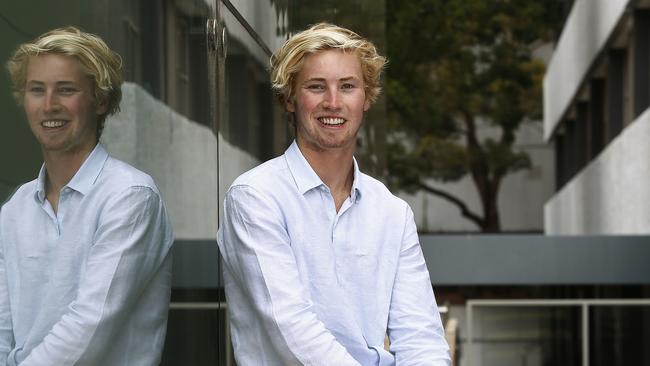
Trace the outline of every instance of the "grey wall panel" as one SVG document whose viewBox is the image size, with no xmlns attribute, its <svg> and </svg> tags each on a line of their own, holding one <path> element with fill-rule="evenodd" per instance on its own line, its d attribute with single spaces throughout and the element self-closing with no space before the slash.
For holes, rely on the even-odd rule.
<svg viewBox="0 0 650 366">
<path fill-rule="evenodd" d="M 471 235 L 463 236 L 441 235 L 422 235 L 420 239 L 433 286 L 448 285 L 473 286 L 478 285 L 634 285 L 650 284 L 650 236 L 554 236 L 532 235 Z M 179 240 L 174 244 L 173 288 L 217 288 L 223 285 L 216 242 L 208 240 Z"/>
<path fill-rule="evenodd" d="M 216 240 L 176 240 L 174 244 L 173 253 L 173 265 L 172 286 L 175 288 L 215 288 L 223 286 L 219 253 Z"/>
<path fill-rule="evenodd" d="M 650 284 L 650 236 L 554 236 L 532 235 L 503 235 L 447 236 L 423 235 L 421 239 L 421 244 L 434 286 L 439 285 L 594 285 L 617 284 Z"/>
</svg>

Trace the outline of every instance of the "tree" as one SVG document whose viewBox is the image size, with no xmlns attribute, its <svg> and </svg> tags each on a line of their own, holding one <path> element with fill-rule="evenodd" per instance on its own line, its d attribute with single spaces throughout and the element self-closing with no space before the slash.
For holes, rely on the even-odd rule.
<svg viewBox="0 0 650 366">
<path fill-rule="evenodd" d="M 541 60 L 533 58 L 533 46 L 551 40 L 561 18 L 563 4 L 557 0 L 536 1 L 520 0 L 387 0 L 387 49 L 390 62 L 386 83 L 389 119 L 393 133 L 388 144 L 388 182 L 392 187 L 410 192 L 424 190 L 457 206 L 463 216 L 474 223 L 484 232 L 497 232 L 501 230 L 497 197 L 505 175 L 531 167 L 527 153 L 515 150 L 515 134 L 521 124 L 541 118 L 542 102 L 541 87 L 545 66 Z M 482 213 L 473 212 L 462 199 L 428 183 L 431 179 L 443 182 L 456 181 L 469 174 L 478 192 L 482 206 Z M 496 137 L 482 138 L 478 132 L 483 123 L 498 131 Z"/>
</svg>

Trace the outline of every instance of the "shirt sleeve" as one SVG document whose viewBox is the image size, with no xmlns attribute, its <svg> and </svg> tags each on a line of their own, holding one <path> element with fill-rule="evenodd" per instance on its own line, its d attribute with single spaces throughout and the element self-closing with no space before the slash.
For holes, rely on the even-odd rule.
<svg viewBox="0 0 650 366">
<path fill-rule="evenodd" d="M 407 207 L 405 228 L 396 277 L 393 288 L 388 321 L 388 335 L 391 343 L 390 351 L 395 354 L 396 365 L 420 365 L 451 366 L 448 346 L 444 336 L 444 331 L 436 303 L 424 257 L 420 246 L 412 211 Z"/>
<path fill-rule="evenodd" d="M 136 302 L 156 273 L 160 271 L 171 271 L 170 262 L 166 259 L 170 253 L 173 236 L 162 201 L 158 194 L 148 187 L 130 187 L 109 201 L 99 215 L 99 221 L 93 242 L 86 259 L 85 271 L 81 274 L 77 297 L 68 307 L 67 311 L 53 327 L 40 344 L 34 348 L 20 366 L 58 365 L 72 365 L 81 360 L 86 364 L 98 364 L 102 352 L 110 348 L 112 335 L 123 325 L 124 317 Z M 133 340 L 139 342 L 155 341 L 147 338 L 143 330 L 142 338 Z M 158 290 L 169 293 L 171 283 Z M 160 306 L 169 306 L 162 302 Z M 171 276 L 166 276 L 170 282 Z"/>
<path fill-rule="evenodd" d="M 247 295 L 256 314 L 249 314 L 260 320 L 270 336 L 268 341 L 287 365 L 291 364 L 320 365 L 326 360 L 328 365 L 360 365 L 336 339 L 319 319 L 313 310 L 313 305 L 300 279 L 298 268 L 292 249 L 282 213 L 276 205 L 253 188 L 246 186 L 234 186 L 229 190 L 224 203 L 224 218 L 222 228 L 222 235 L 219 242 L 225 265 L 232 275 L 237 284 Z M 237 309 L 237 304 L 229 304 L 229 308 Z"/>
<path fill-rule="evenodd" d="M 2 240 L 2 234 L 0 230 L 0 366 L 5 366 L 7 363 L 7 359 L 10 352 L 14 346 L 14 342 L 9 295 L 4 254 L 4 248 Z"/>
</svg>

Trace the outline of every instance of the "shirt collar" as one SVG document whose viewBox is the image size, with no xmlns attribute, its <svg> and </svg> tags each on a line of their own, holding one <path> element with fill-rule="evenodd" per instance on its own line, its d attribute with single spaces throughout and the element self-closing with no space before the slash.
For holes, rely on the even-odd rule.
<svg viewBox="0 0 650 366">
<path fill-rule="evenodd" d="M 352 202 L 356 202 L 361 199 L 362 194 L 361 185 L 361 173 L 357 163 L 356 158 L 353 157 L 353 181 L 351 193 L 351 198 Z"/>
<path fill-rule="evenodd" d="M 45 192 L 46 172 L 45 165 L 43 164 L 40 169 L 37 179 L 36 189 L 35 194 L 35 198 L 38 202 L 42 204 L 44 202 L 45 198 Z"/>
<path fill-rule="evenodd" d="M 70 181 L 66 186 L 84 195 L 88 194 L 92 186 L 95 182 L 101 171 L 109 155 L 101 144 L 97 144 Z M 35 198 L 42 204 L 45 198 L 46 177 L 47 175 L 45 165 L 43 164 L 38 175 L 36 187 Z"/>
<path fill-rule="evenodd" d="M 304 194 L 308 191 L 317 187 L 325 185 L 310 165 L 300 150 L 295 139 L 293 142 L 285 152 L 285 158 L 288 164 L 289 169 L 293 177 L 297 187 L 301 194 Z M 361 186 L 360 171 L 356 160 L 353 156 L 353 165 L 354 169 L 351 196 L 352 201 L 355 202 L 361 198 Z"/>
</svg>

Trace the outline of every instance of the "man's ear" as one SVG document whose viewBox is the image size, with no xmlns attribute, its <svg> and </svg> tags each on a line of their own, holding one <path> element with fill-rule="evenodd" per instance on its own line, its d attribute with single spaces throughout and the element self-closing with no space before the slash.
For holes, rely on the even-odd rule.
<svg viewBox="0 0 650 366">
<path fill-rule="evenodd" d="M 95 108 L 96 110 L 96 114 L 99 115 L 103 115 L 107 113 L 108 111 L 108 102 L 106 98 L 101 98 L 103 99 L 99 100 L 98 101 Z"/>
<path fill-rule="evenodd" d="M 285 102 L 285 107 L 286 111 L 290 113 L 294 113 L 295 111 L 295 107 L 294 103 L 293 98 L 289 97 Z"/>
</svg>

